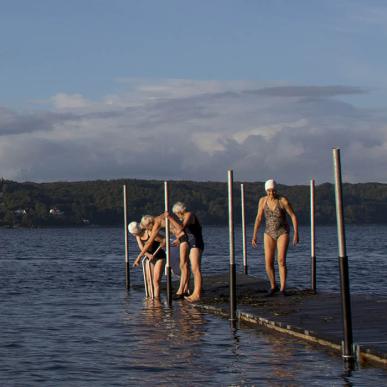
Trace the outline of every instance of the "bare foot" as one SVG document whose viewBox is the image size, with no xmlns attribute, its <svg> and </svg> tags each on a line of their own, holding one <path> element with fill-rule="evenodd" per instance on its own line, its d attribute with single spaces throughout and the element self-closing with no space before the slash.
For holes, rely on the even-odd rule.
<svg viewBox="0 0 387 387">
<path fill-rule="evenodd" d="M 196 302 L 200 300 L 200 296 L 192 295 L 188 297 L 185 297 L 185 301 L 186 300 L 190 302 Z"/>
</svg>

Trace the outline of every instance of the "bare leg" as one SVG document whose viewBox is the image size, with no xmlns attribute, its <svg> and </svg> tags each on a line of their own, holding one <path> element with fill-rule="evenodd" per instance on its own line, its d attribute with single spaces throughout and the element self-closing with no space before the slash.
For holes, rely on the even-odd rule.
<svg viewBox="0 0 387 387">
<path fill-rule="evenodd" d="M 158 259 L 154 264 L 152 261 L 153 273 L 153 280 L 154 298 L 159 300 L 160 296 L 160 283 L 164 268 L 165 264 L 165 260 L 163 259 Z"/>
<path fill-rule="evenodd" d="M 145 269 L 146 279 L 148 291 L 148 295 L 152 300 L 154 297 L 154 293 L 152 277 L 153 279 L 153 268 L 148 258 L 145 261 Z"/>
<path fill-rule="evenodd" d="M 201 262 L 201 256 L 202 250 L 198 248 L 191 248 L 189 257 L 191 265 L 191 269 L 193 274 L 194 280 L 194 290 L 191 296 L 190 297 L 186 297 L 187 300 L 191 302 L 195 302 L 199 300 L 201 296 L 202 285 Z"/>
<path fill-rule="evenodd" d="M 181 295 L 188 291 L 189 275 L 189 268 L 188 264 L 189 254 L 189 247 L 188 242 L 182 242 L 184 243 L 180 243 L 179 249 L 180 267 L 180 283 L 179 288 L 176 293 L 177 295 Z"/>
<path fill-rule="evenodd" d="M 285 290 L 286 286 L 287 269 L 286 266 L 286 256 L 289 243 L 289 234 L 283 234 L 278 238 L 277 243 L 277 253 L 278 257 L 277 257 L 279 269 L 280 281 L 280 290 L 283 291 Z"/>
<path fill-rule="evenodd" d="M 265 267 L 268 278 L 270 282 L 271 289 L 275 289 L 276 285 L 275 279 L 274 258 L 275 254 L 276 242 L 275 240 L 265 233 L 264 234 L 264 241 L 265 263 Z"/>
</svg>

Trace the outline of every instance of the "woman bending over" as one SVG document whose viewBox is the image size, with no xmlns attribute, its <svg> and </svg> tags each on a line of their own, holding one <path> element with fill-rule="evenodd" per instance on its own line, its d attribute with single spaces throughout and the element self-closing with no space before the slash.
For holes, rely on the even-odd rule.
<svg viewBox="0 0 387 387">
<path fill-rule="evenodd" d="M 138 266 L 143 255 L 144 255 L 148 258 L 151 265 L 152 282 L 153 284 L 154 296 L 155 300 L 160 298 L 160 284 L 165 264 L 165 260 L 166 256 L 165 251 L 161 248 L 164 246 L 165 242 L 164 238 L 160 235 L 156 235 L 149 248 L 145 253 L 135 260 L 133 266 L 136 267 Z M 142 250 L 149 239 L 151 234 L 151 229 L 153 226 L 153 217 L 146 215 L 141 219 L 141 225 L 136 222 L 131 222 L 128 227 L 130 233 L 135 236 L 139 249 Z"/>
</svg>

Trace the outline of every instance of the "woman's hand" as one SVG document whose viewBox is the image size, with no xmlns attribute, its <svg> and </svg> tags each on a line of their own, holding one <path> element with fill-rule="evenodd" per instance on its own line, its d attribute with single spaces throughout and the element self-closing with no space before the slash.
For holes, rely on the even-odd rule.
<svg viewBox="0 0 387 387">
<path fill-rule="evenodd" d="M 141 257 L 142 256 L 138 256 L 134 262 L 133 264 L 133 268 L 136 268 L 139 264 Z"/>
<path fill-rule="evenodd" d="M 253 238 L 251 242 L 253 248 L 256 248 L 257 246 L 257 242 L 256 238 Z"/>
<path fill-rule="evenodd" d="M 298 233 L 294 233 L 293 240 L 293 246 L 296 246 L 299 242 L 299 238 Z"/>
<path fill-rule="evenodd" d="M 173 246 L 177 247 L 179 244 L 179 243 L 178 239 L 175 239 L 172 243 Z"/>
</svg>

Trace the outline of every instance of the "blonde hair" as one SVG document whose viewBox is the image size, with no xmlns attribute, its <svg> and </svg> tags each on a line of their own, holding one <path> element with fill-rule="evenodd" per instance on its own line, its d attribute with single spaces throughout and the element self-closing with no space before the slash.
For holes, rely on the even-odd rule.
<svg viewBox="0 0 387 387">
<path fill-rule="evenodd" d="M 175 214 L 181 214 L 185 212 L 186 211 L 186 207 L 184 203 L 180 202 L 176 202 L 173 206 L 172 211 Z"/>
<path fill-rule="evenodd" d="M 141 224 L 141 227 L 146 229 L 151 226 L 153 227 L 154 223 L 154 217 L 150 215 L 144 215 L 141 219 L 140 226 Z"/>
<path fill-rule="evenodd" d="M 128 231 L 132 234 L 136 236 L 140 236 L 143 231 L 140 224 L 134 221 L 130 223 L 129 223 L 128 227 Z"/>
</svg>

